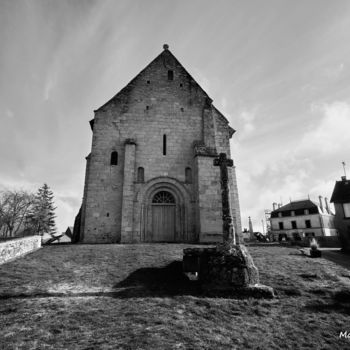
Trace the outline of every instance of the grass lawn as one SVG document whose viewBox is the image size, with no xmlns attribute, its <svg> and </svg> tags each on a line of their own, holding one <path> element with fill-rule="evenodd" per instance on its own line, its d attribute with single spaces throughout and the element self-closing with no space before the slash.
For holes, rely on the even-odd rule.
<svg viewBox="0 0 350 350">
<path fill-rule="evenodd" d="M 250 251 L 259 270 L 261 283 L 272 286 L 277 293 L 277 298 L 271 300 L 263 299 L 210 298 L 203 296 L 197 282 L 189 282 L 181 273 L 182 249 L 189 245 L 146 244 L 142 245 L 80 245 L 48 246 L 15 261 L 0 266 L 0 349 L 206 349 L 350 349 L 350 339 L 338 338 L 341 331 L 350 332 L 350 271 L 326 259 L 311 259 L 300 254 L 297 249 L 284 247 L 249 247 Z"/>
</svg>

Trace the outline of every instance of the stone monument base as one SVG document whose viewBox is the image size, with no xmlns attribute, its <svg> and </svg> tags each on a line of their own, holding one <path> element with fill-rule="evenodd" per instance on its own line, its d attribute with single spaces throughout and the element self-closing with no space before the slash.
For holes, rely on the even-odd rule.
<svg viewBox="0 0 350 350">
<path fill-rule="evenodd" d="M 310 248 L 310 257 L 315 258 L 321 257 L 322 255 L 321 251 L 319 249 L 315 248 Z"/>
<path fill-rule="evenodd" d="M 259 284 L 259 276 L 258 271 L 247 249 L 244 245 L 231 245 L 223 243 L 216 247 L 194 248 L 188 248 L 183 250 L 183 269 L 184 273 L 190 273 L 196 275 L 197 279 L 200 283 L 204 292 L 209 295 L 222 296 L 226 295 L 260 297 L 265 297 L 270 298 L 274 297 L 273 288 Z"/>
</svg>

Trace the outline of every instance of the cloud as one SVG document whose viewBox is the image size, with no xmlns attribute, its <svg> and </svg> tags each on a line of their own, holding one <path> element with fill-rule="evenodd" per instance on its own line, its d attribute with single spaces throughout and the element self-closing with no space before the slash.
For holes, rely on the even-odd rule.
<svg viewBox="0 0 350 350">
<path fill-rule="evenodd" d="M 252 108 L 254 109 L 245 109 L 243 110 L 239 113 L 238 118 L 236 122 L 240 131 L 238 135 L 238 139 L 242 140 L 251 136 L 253 136 L 253 134 L 256 129 L 256 124 L 255 124 L 257 112 L 257 108 Z"/>
<path fill-rule="evenodd" d="M 8 109 L 6 111 L 6 116 L 10 119 L 14 118 L 14 112 L 12 110 Z"/>
<path fill-rule="evenodd" d="M 245 123 L 245 131 L 248 130 L 250 131 L 255 129 L 253 123 L 255 119 L 255 112 L 251 111 L 243 111 L 240 116 L 240 117 Z"/>
<path fill-rule="evenodd" d="M 345 66 L 344 63 L 341 63 L 339 64 L 327 67 L 324 72 L 327 78 L 331 79 L 335 79 L 339 78 L 344 70 Z"/>
<path fill-rule="evenodd" d="M 58 197 L 56 197 L 55 200 L 56 207 L 56 211 L 55 212 L 57 216 L 56 219 L 56 226 L 58 230 L 58 232 L 61 232 L 66 230 L 67 226 L 73 226 L 75 217 L 77 215 L 78 211 L 68 202 Z"/>
<path fill-rule="evenodd" d="M 341 174 L 340 161 L 347 161 L 350 142 L 350 137 L 347 131 L 350 130 L 350 104 L 346 101 L 335 101 L 328 103 L 312 103 L 309 111 L 305 111 L 304 124 L 300 129 L 300 136 L 296 138 L 288 138 L 288 130 L 284 130 L 285 138 L 275 138 L 275 147 L 267 152 L 263 152 L 263 143 L 259 142 L 255 153 L 251 153 L 252 147 L 249 147 L 249 154 L 243 145 L 248 143 L 238 143 L 238 152 L 232 155 L 238 154 L 237 169 L 238 182 L 241 204 L 243 226 L 247 226 L 247 217 L 251 216 L 256 230 L 261 228 L 261 220 L 264 216 L 264 209 L 271 208 L 273 202 L 281 202 L 285 204 L 290 200 L 296 200 L 309 197 L 317 201 L 319 195 L 330 198 L 336 180 Z M 240 113 L 240 120 L 248 125 L 254 122 L 254 113 L 244 113 Z M 245 130 L 251 131 L 249 140 L 256 139 L 257 130 L 249 127 Z"/>
<path fill-rule="evenodd" d="M 337 102 L 317 104 L 311 104 L 311 111 L 316 117 L 308 130 L 301 139 L 296 151 L 299 154 L 311 153 L 315 154 L 320 153 L 323 155 L 331 155 L 336 153 L 340 150 L 348 149 L 350 144 L 350 138 L 348 130 L 350 130 L 350 107 L 349 103 L 342 101 L 337 101 Z"/>
<path fill-rule="evenodd" d="M 212 95 L 210 92 L 212 85 L 211 87 L 211 82 L 205 74 L 197 68 L 196 67 L 192 67 L 191 72 L 191 74 L 194 79 L 209 96 Z M 215 105 L 215 100 L 214 103 Z"/>
<path fill-rule="evenodd" d="M 0 190 L 11 189 L 9 190 L 16 189 L 20 189 L 25 190 L 31 192 L 35 192 L 39 186 L 39 185 L 40 184 L 31 182 L 24 178 L 22 174 L 21 173 L 19 177 L 13 177 L 15 176 L 10 177 L 3 174 L 1 174 L 0 177 Z"/>
<path fill-rule="evenodd" d="M 56 85 L 57 81 L 57 75 L 56 70 L 53 69 L 52 71 L 47 78 L 45 83 L 44 92 L 44 97 L 45 101 L 49 100 L 50 96 L 52 91 Z"/>
</svg>

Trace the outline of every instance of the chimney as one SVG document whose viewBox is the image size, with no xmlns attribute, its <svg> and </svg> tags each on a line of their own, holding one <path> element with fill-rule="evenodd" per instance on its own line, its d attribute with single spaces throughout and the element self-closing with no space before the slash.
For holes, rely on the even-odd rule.
<svg viewBox="0 0 350 350">
<path fill-rule="evenodd" d="M 275 201 L 272 205 L 273 207 L 274 212 L 277 208 L 277 204 Z"/>
<path fill-rule="evenodd" d="M 321 211 L 323 212 L 323 205 L 322 198 L 324 197 L 320 196 L 319 197 L 319 202 Z"/>
<path fill-rule="evenodd" d="M 325 199 L 325 204 L 326 210 L 328 214 L 331 214 L 328 202 L 328 198 L 326 196 L 325 198 L 324 201 Z"/>
<path fill-rule="evenodd" d="M 346 176 L 341 176 L 341 180 L 344 181 L 346 181 Z"/>
</svg>

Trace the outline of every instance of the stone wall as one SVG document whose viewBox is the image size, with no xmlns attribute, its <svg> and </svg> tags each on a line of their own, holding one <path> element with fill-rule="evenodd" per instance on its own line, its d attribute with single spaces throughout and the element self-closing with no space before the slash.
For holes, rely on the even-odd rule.
<svg viewBox="0 0 350 350">
<path fill-rule="evenodd" d="M 114 98 L 108 103 L 95 112 L 92 148 L 90 163 L 89 180 L 86 191 L 84 242 L 118 242 L 122 240 L 127 241 L 126 232 L 122 227 L 123 220 L 128 223 L 132 217 L 136 217 L 140 213 L 132 213 L 132 208 L 125 207 L 133 205 L 131 201 L 123 202 L 123 186 L 125 179 L 125 140 L 132 139 L 136 141 L 134 168 L 128 175 L 128 182 L 137 182 L 137 168 L 144 167 L 144 183 L 154 178 L 164 176 L 185 183 L 185 171 L 186 167 L 193 169 L 193 157 L 192 142 L 202 138 L 202 113 L 206 98 L 204 93 L 175 59 L 170 56 L 165 59 L 160 57 L 154 61 Z M 110 155 L 113 150 L 118 152 L 118 165 L 110 167 Z M 167 135 L 167 153 L 163 155 L 163 135 Z M 174 75 L 173 80 L 168 80 L 168 69 L 173 71 Z M 128 218 L 122 218 L 122 210 L 128 213 Z M 132 168 L 132 164 L 128 164 L 128 169 Z M 140 224 L 134 223 L 134 229 Z M 136 187 L 142 187 L 141 183 Z"/>
<path fill-rule="evenodd" d="M 16 239 L 0 243 L 0 265 L 6 262 L 41 248 L 41 236 L 33 236 L 21 238 Z"/>
<path fill-rule="evenodd" d="M 132 242 L 147 239 L 150 225 L 148 220 L 150 199 L 138 193 L 154 194 L 147 188 L 155 178 L 163 187 L 157 185 L 158 190 L 166 189 L 170 185 L 169 190 L 178 200 L 177 215 L 181 216 L 181 222 L 176 225 L 176 236 L 193 241 L 199 234 L 195 223 L 199 221 L 195 216 L 195 203 L 200 200 L 203 204 L 206 199 L 199 199 L 198 186 L 196 186 L 195 169 L 198 165 L 193 152 L 193 142 L 197 140 L 204 142 L 206 146 L 215 149 L 215 147 L 229 155 L 229 139 L 233 131 L 224 117 L 218 113 L 207 95 L 170 52 L 166 50 L 153 61 L 113 98 L 95 112 L 91 155 L 88 162 L 88 174 L 85 186 L 82 215 L 81 236 L 86 243 L 121 242 Z M 205 189 L 208 199 L 220 195 L 217 185 L 219 181 L 217 170 L 213 170 L 212 158 L 205 169 L 201 164 L 200 173 L 205 182 L 204 187 L 215 183 L 212 188 Z M 240 230 L 240 219 L 235 170 L 231 169 L 231 183 L 234 217 Z M 208 207 L 215 207 L 210 216 L 220 213 L 217 219 L 221 222 L 220 206 L 212 203 Z M 112 151 L 118 152 L 118 165 L 109 164 Z M 193 181 L 186 181 L 185 174 L 186 167 L 192 171 Z M 144 178 L 142 182 L 138 181 L 137 174 L 140 167 L 144 168 Z M 166 154 L 163 154 L 163 138 L 166 134 Z M 133 139 L 134 145 L 125 144 L 128 139 Z M 168 79 L 169 70 L 173 72 L 173 79 Z M 210 228 L 211 232 L 219 226 L 215 223 Z"/>
<path fill-rule="evenodd" d="M 220 176 L 220 168 L 213 166 L 213 161 L 214 157 L 197 155 L 195 159 L 196 161 L 196 171 L 198 199 L 198 218 L 197 225 L 199 240 L 201 242 L 221 242 L 223 229 L 222 212 Z"/>
<path fill-rule="evenodd" d="M 341 240 L 339 236 L 320 236 L 315 238 L 319 246 L 319 248 L 340 248 L 341 246 Z M 306 247 L 310 247 L 310 242 L 311 242 L 313 238 L 311 237 L 307 237 L 309 238 L 304 238 L 300 241 L 295 242 L 301 246 Z"/>
</svg>

